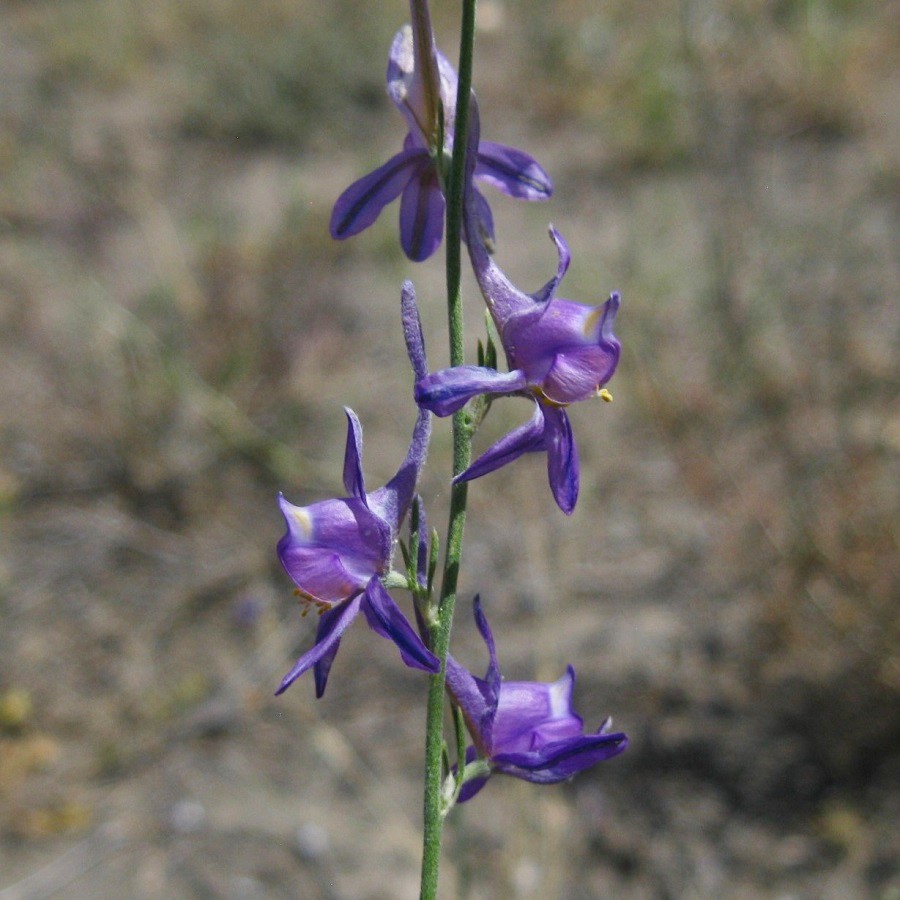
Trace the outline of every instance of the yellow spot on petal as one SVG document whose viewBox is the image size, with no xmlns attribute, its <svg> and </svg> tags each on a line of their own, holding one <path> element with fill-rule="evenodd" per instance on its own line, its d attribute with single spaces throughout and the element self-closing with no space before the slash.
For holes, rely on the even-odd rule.
<svg viewBox="0 0 900 900">
<path fill-rule="evenodd" d="M 312 530 L 312 521 L 307 511 L 304 508 L 296 507 L 291 510 L 291 515 L 294 522 L 300 530 L 304 537 L 310 537 Z"/>
<path fill-rule="evenodd" d="M 613 397 L 609 390 L 603 388 L 598 391 L 598 396 L 605 402 L 610 403 L 613 401 Z"/>
<path fill-rule="evenodd" d="M 586 337 L 591 338 L 595 331 L 603 312 L 603 307 L 596 307 L 586 318 L 583 327 L 583 332 Z"/>
</svg>

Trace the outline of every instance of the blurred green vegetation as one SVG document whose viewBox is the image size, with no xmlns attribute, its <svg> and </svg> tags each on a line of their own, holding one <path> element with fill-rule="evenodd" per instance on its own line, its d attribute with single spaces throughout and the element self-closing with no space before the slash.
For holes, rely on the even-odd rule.
<svg viewBox="0 0 900 900">
<path fill-rule="evenodd" d="M 394 32 L 386 19 L 374 19 L 361 24 L 357 4 L 345 0 L 324 5 L 270 0 L 255 4 L 249 16 L 246 5 L 232 0 L 140 3 L 136 1 L 86 0 L 57 6 L 41 3 L 21 12 L 23 37 L 41 56 L 40 93 L 51 100 L 58 92 L 89 86 L 108 94 L 150 79 L 163 92 L 169 112 L 187 135 L 212 138 L 247 146 L 276 144 L 295 149 L 325 129 L 333 129 L 349 140 L 359 136 L 358 123 L 344 120 L 348 103 L 361 111 L 378 105 L 382 98 L 378 71 L 384 68 L 384 49 Z"/>
</svg>

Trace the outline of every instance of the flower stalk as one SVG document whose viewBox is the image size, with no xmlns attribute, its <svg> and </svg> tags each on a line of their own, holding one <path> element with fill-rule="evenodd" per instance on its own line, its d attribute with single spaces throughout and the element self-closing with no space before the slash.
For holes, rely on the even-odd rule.
<svg viewBox="0 0 900 900">
<path fill-rule="evenodd" d="M 421 900 L 432 900 L 436 897 L 445 810 L 442 803 L 443 761 L 443 722 L 445 678 L 463 542 L 468 486 L 466 482 L 459 482 L 452 485 L 445 557 L 438 609 L 438 625 L 432 632 L 431 650 L 441 662 L 441 671 L 430 678 L 426 717 L 423 854 L 420 889 Z M 447 288 L 449 353 L 452 366 L 464 364 L 464 325 L 461 289 L 462 265 L 461 241 L 465 187 L 467 135 L 474 51 L 476 0 L 463 0 L 453 149 L 447 194 L 446 284 Z M 453 476 L 459 475 L 468 467 L 471 456 L 471 436 L 465 410 L 459 410 L 453 417 Z"/>
</svg>

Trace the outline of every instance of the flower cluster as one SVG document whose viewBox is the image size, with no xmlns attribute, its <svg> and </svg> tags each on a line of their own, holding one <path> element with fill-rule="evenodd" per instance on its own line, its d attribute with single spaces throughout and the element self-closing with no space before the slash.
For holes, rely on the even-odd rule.
<svg viewBox="0 0 900 900">
<path fill-rule="evenodd" d="M 432 414 L 445 417 L 467 408 L 466 425 L 474 434 L 496 397 L 527 397 L 534 410 L 530 420 L 497 441 L 454 478 L 456 483 L 477 479 L 531 452 L 546 452 L 549 485 L 556 504 L 566 514 L 574 513 L 579 491 L 579 455 L 566 409 L 570 404 L 592 398 L 611 399 L 606 387 L 617 367 L 621 348 L 612 330 L 621 300 L 616 292 L 592 307 L 556 296 L 570 261 L 569 247 L 552 225 L 549 233 L 557 252 L 557 272 L 541 289 L 529 294 L 515 285 L 494 260 L 495 238 L 492 211 L 476 184 L 485 182 L 514 198 L 543 201 L 552 195 L 552 182 L 537 162 L 523 151 L 482 140 L 475 96 L 468 100 L 462 234 L 474 274 L 505 356 L 506 371 L 496 368 L 496 348 L 491 337 L 477 365 L 458 365 L 430 372 L 413 284 L 406 282 L 401 291 L 401 318 L 412 374 L 417 417 L 407 454 L 394 477 L 378 490 L 367 492 L 362 469 L 363 429 L 353 410 L 345 409 L 348 422 L 343 471 L 344 496 L 299 507 L 278 496 L 287 529 L 278 546 L 279 561 L 295 583 L 303 610 L 319 613 L 315 641 L 283 679 L 276 693 L 282 693 L 309 668 L 314 670 L 316 696 L 323 693 L 344 632 L 361 611 L 371 629 L 394 643 L 406 665 L 435 675 L 444 671 L 447 693 L 472 742 L 447 774 L 451 803 L 474 797 L 493 772 L 537 783 L 560 782 L 626 749 L 626 735 L 611 732 L 608 721 L 589 734 L 571 704 L 576 675 L 571 665 L 556 683 L 502 680 L 493 635 L 477 596 L 474 602 L 475 621 L 488 649 L 489 664 L 484 678 L 473 675 L 452 655 L 436 656 L 432 633 L 440 604 L 432 599 L 433 575 L 439 553 L 437 539 L 426 534 L 424 504 L 415 492 L 430 440 Z M 385 206 L 400 196 L 400 243 L 413 262 L 428 259 L 443 241 L 447 185 L 456 124 L 458 80 L 453 67 L 435 46 L 426 2 L 411 0 L 412 23 L 398 31 L 391 48 L 387 72 L 387 93 L 404 118 L 408 129 L 400 153 L 347 188 L 334 205 L 330 229 L 334 239 L 346 239 L 372 225 Z M 388 592 L 398 586 L 413 594 L 414 626 Z M 398 537 L 411 510 L 409 545 Z M 393 568 L 398 545 L 402 549 L 403 567 Z"/>
</svg>

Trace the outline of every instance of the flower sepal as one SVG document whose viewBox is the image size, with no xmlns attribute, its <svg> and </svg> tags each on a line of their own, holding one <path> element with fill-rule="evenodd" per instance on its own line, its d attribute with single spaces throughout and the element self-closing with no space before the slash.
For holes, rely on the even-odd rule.
<svg viewBox="0 0 900 900">
<path fill-rule="evenodd" d="M 381 578 L 383 586 L 387 589 L 401 589 L 415 591 L 415 585 L 406 574 L 392 569 L 385 575 Z M 407 552 L 401 540 L 400 546 L 404 556 Z"/>
<path fill-rule="evenodd" d="M 476 793 L 492 774 L 493 766 L 489 760 L 475 757 L 463 767 L 462 775 L 460 779 L 460 795 L 467 799 Z M 467 752 L 467 757 L 474 754 L 476 748 L 472 747 Z"/>
</svg>

